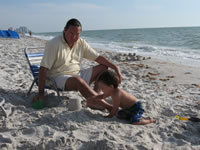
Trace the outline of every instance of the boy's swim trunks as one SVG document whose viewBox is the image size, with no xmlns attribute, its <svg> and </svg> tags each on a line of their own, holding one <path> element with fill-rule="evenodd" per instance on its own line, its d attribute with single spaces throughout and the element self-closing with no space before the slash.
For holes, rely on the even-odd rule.
<svg viewBox="0 0 200 150">
<path fill-rule="evenodd" d="M 130 121 L 130 123 L 139 122 L 142 117 L 142 115 L 144 111 L 143 107 L 140 101 L 137 101 L 134 105 L 127 109 L 123 109 L 119 110 L 118 114 L 117 115 L 118 118 L 120 119 L 124 119 Z"/>
</svg>

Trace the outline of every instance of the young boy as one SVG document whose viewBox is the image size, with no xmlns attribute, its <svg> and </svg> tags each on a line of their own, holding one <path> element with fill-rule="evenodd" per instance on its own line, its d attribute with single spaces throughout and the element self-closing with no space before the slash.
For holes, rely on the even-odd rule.
<svg viewBox="0 0 200 150">
<path fill-rule="evenodd" d="M 129 94 L 123 90 L 117 87 L 119 82 L 117 75 L 113 72 L 108 70 L 101 74 L 97 81 L 99 87 L 103 92 L 103 94 L 98 95 L 91 97 L 87 99 L 88 102 L 92 101 L 96 101 L 98 104 L 98 100 L 100 99 L 104 99 L 110 96 L 111 96 L 113 105 L 112 110 L 108 110 L 110 111 L 110 113 L 107 117 L 111 118 L 115 115 L 120 119 L 122 119 L 129 120 L 131 124 L 136 125 L 144 125 L 155 122 L 155 120 L 150 119 L 146 119 L 142 118 L 142 115 L 144 111 L 143 109 L 140 101 L 136 101 L 138 100 L 133 96 Z M 122 109 L 118 111 L 119 107 L 123 108 Z"/>
</svg>

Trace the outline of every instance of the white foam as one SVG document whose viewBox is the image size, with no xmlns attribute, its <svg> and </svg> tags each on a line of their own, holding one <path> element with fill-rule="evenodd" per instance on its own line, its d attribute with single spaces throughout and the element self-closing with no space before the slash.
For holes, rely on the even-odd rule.
<svg viewBox="0 0 200 150">
<path fill-rule="evenodd" d="M 32 37 L 34 37 L 45 40 L 49 40 L 53 38 L 54 38 L 54 36 L 50 36 L 40 35 L 32 35 Z"/>
<path fill-rule="evenodd" d="M 180 48 L 176 48 L 166 47 L 156 46 L 140 44 L 135 44 L 133 45 L 129 43 L 121 43 L 111 42 L 106 44 L 98 43 L 90 43 L 93 47 L 102 49 L 103 50 L 120 52 L 127 53 L 136 53 L 142 55 L 149 56 L 160 59 L 170 61 L 177 63 L 191 66 L 200 67 L 200 52 L 199 52 L 196 50 Z"/>
<path fill-rule="evenodd" d="M 87 41 L 92 47 L 107 51 L 113 51 L 127 53 L 136 53 L 141 55 L 150 56 L 155 58 L 159 57 L 161 59 L 178 63 L 191 66 L 200 67 L 200 51 L 196 50 L 181 48 L 177 48 L 169 47 L 159 46 L 144 44 L 132 41 L 133 42 L 110 42 L 92 39 L 93 38 L 83 37 L 85 36 L 81 37 L 87 40 Z M 40 39 L 49 40 L 53 38 L 55 36 L 38 35 L 34 35 L 32 36 Z"/>
</svg>

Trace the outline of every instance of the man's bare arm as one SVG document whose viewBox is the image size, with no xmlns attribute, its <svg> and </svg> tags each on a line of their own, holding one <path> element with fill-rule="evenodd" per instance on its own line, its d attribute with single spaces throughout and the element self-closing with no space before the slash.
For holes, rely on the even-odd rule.
<svg viewBox="0 0 200 150">
<path fill-rule="evenodd" d="M 101 56 L 97 57 L 97 59 L 95 61 L 100 64 L 104 65 L 113 69 L 113 71 L 114 69 L 117 74 L 119 78 L 119 83 L 121 83 L 122 78 L 120 70 L 120 68 L 114 64 L 104 57 L 102 56 Z"/>
<path fill-rule="evenodd" d="M 46 81 L 47 68 L 41 66 L 40 69 L 38 79 L 39 85 L 38 83 L 39 89 L 38 87 L 39 92 L 38 90 L 39 94 L 40 95 L 44 95 L 45 79 Z"/>
<path fill-rule="evenodd" d="M 47 72 L 47 68 L 41 66 L 40 69 L 38 77 L 38 95 L 34 96 L 33 101 L 33 102 L 37 101 L 45 99 L 44 98 L 44 91 L 46 76 Z"/>
</svg>

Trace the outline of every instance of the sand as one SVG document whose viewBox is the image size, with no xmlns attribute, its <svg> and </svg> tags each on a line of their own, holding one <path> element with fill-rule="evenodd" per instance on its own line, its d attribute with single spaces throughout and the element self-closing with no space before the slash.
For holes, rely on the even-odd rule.
<svg viewBox="0 0 200 150">
<path fill-rule="evenodd" d="M 135 95 L 138 99 L 142 101 L 145 109 L 144 117 L 150 117 L 156 119 L 156 123 L 143 126 L 138 126 L 132 125 L 115 117 L 110 119 L 102 117 L 108 113 L 105 111 L 94 110 L 85 107 L 85 99 L 76 92 L 62 92 L 61 100 L 58 99 L 54 91 L 46 91 L 47 94 L 45 103 L 46 107 L 41 110 L 36 110 L 31 107 L 31 99 L 37 92 L 37 87 L 35 86 L 30 96 L 26 97 L 26 94 L 32 82 L 32 78 L 25 58 L 23 49 L 26 47 L 43 47 L 46 41 L 24 36 L 19 39 L 0 39 L 0 120 L 0 149 L 4 150 L 8 149 L 47 150 L 58 150 L 63 149 L 68 150 L 74 150 L 78 149 L 83 150 L 109 150 L 113 149 L 134 150 L 136 149 L 141 150 L 200 150 L 200 123 L 178 120 L 174 119 L 175 115 L 187 117 L 195 116 L 200 118 L 200 68 L 196 68 L 163 61 L 158 59 L 150 59 L 148 56 L 142 57 L 137 62 L 134 56 L 121 54 L 113 52 L 108 52 L 97 49 L 100 53 L 119 66 L 121 70 L 123 78 L 120 87 L 131 94 Z M 75 111 L 68 110 L 69 101 L 75 99 L 82 100 L 82 109 Z M 92 62 L 84 61 L 82 65 L 83 68 L 94 65 Z"/>
</svg>

